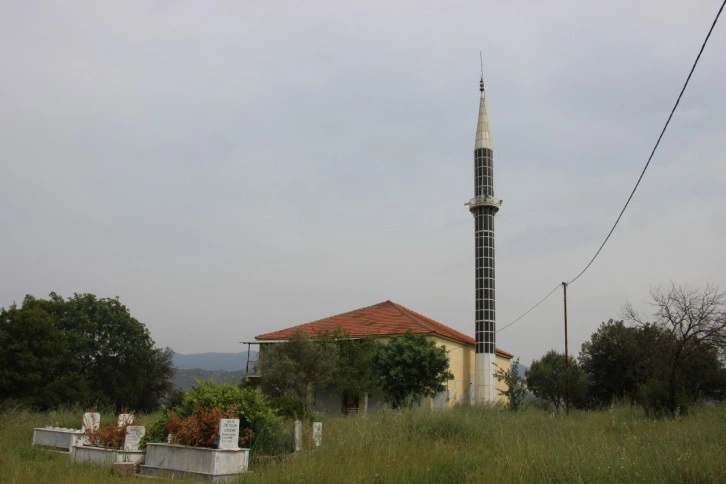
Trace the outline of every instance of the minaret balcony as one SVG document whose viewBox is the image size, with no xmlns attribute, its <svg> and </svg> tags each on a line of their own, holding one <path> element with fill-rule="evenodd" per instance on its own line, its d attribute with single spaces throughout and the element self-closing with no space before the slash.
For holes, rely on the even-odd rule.
<svg viewBox="0 0 726 484">
<path fill-rule="evenodd" d="M 502 204 L 503 201 L 493 196 L 489 195 L 478 195 L 465 204 L 469 207 L 469 210 L 473 212 L 476 209 L 480 207 L 490 207 L 494 208 L 498 210 Z"/>
</svg>

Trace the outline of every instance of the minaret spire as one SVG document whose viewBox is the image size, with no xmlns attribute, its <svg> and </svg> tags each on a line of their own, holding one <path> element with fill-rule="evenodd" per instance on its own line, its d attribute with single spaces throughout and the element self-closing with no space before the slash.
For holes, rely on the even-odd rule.
<svg viewBox="0 0 726 484">
<path fill-rule="evenodd" d="M 484 91 L 483 72 L 483 58 L 482 51 L 480 51 L 480 70 L 481 74 L 480 81 L 480 91 L 482 92 Z"/>
<path fill-rule="evenodd" d="M 480 99 L 479 114 L 475 144 L 475 149 L 484 148 L 492 149 L 487 112 L 486 110 L 485 91 L 483 73 L 483 60 L 482 62 L 480 82 Z M 481 51 L 480 53 L 480 59 L 481 57 Z"/>
<path fill-rule="evenodd" d="M 495 337 L 496 333 L 495 322 L 495 289 L 494 218 L 501 205 L 501 201 L 494 196 L 493 171 L 493 154 L 484 91 L 483 64 L 482 60 L 482 74 L 480 80 L 480 102 L 474 151 L 475 185 L 475 196 L 467 203 L 475 221 L 475 367 L 473 399 L 475 403 L 494 403 L 496 399 L 495 365 L 496 353 Z"/>
</svg>

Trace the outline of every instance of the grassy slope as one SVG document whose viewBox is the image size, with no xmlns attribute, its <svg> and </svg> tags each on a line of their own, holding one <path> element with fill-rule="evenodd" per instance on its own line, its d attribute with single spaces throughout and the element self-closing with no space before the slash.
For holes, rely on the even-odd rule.
<svg viewBox="0 0 726 484">
<path fill-rule="evenodd" d="M 329 482 L 624 482 L 726 482 L 726 404 L 714 407 L 695 407 L 690 415 L 681 419 L 656 421 L 646 419 L 638 408 L 620 407 L 598 412 L 573 412 L 569 418 L 557 418 L 533 409 L 520 414 L 492 409 L 462 408 L 433 413 L 424 411 L 388 412 L 366 417 L 324 419 L 323 447 L 312 452 L 303 452 L 276 464 L 254 465 L 241 483 Z M 72 465 L 66 455 L 39 450 L 31 447 L 32 427 L 57 422 L 73 426 L 79 412 L 51 415 L 13 411 L 0 415 L 0 483 L 65 482 L 71 483 L 130 482 L 128 478 L 115 478 L 107 468 Z"/>
</svg>

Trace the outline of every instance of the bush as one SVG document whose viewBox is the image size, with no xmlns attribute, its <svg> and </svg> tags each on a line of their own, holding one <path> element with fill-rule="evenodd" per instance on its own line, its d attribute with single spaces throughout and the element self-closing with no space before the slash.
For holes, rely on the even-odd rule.
<svg viewBox="0 0 726 484">
<path fill-rule="evenodd" d="M 147 443 L 154 443 L 167 442 L 167 437 L 168 433 L 167 428 L 169 417 L 169 413 L 167 409 L 162 414 L 158 420 L 151 425 L 147 427 L 145 434 L 141 442 L 140 449 L 144 450 Z"/>
<path fill-rule="evenodd" d="M 90 444 L 96 446 L 101 446 L 105 448 L 118 449 L 123 448 L 127 428 L 128 424 L 125 423 L 120 426 L 116 423 L 113 423 L 100 427 L 96 430 L 87 429 L 86 435 Z"/>
<path fill-rule="evenodd" d="M 172 435 L 171 443 L 199 447 L 216 447 L 219 442 L 219 425 L 220 419 L 231 418 L 237 418 L 239 413 L 237 405 L 232 405 L 226 410 L 216 407 L 207 407 L 197 406 L 191 415 L 184 417 L 173 411 L 169 412 L 167 428 Z M 243 427 L 240 433 L 238 445 L 243 447 L 254 437 L 254 431 L 248 427 Z"/>
<path fill-rule="evenodd" d="M 197 387 L 188 390 L 179 404 L 165 412 L 162 416 L 147 432 L 146 442 L 166 442 L 168 433 L 173 433 L 173 443 L 196 446 L 213 446 L 219 434 L 219 419 L 224 418 L 240 418 L 240 445 L 254 446 L 258 435 L 267 435 L 273 433 L 278 426 L 279 418 L 263 395 L 255 390 L 232 383 L 221 384 L 205 381 L 199 383 Z"/>
<path fill-rule="evenodd" d="M 662 379 L 652 378 L 639 387 L 639 396 L 640 402 L 647 416 L 658 418 L 673 416 L 677 414 L 683 415 L 687 414 L 688 408 L 686 396 L 681 392 L 677 392 L 675 402 L 676 406 L 674 411 L 671 411 L 671 401 L 668 383 Z"/>
<path fill-rule="evenodd" d="M 527 393 L 526 380 L 519 375 L 519 358 L 511 362 L 510 368 L 505 372 L 502 368 L 498 368 L 494 376 L 498 382 L 504 382 L 505 386 L 505 390 L 498 390 L 498 393 L 507 398 L 507 408 L 513 411 L 518 411 L 522 409 L 523 403 Z"/>
</svg>

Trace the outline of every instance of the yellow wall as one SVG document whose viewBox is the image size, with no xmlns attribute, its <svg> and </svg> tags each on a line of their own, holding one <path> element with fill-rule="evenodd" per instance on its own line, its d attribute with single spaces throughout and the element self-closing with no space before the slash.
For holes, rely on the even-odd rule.
<svg viewBox="0 0 726 484">
<path fill-rule="evenodd" d="M 436 342 L 437 346 L 444 346 L 448 352 L 450 370 L 453 374 L 455 378 L 446 383 L 449 391 L 449 405 L 462 404 L 471 403 L 471 398 L 473 390 L 473 386 L 475 365 L 475 350 L 474 346 L 450 340 L 436 336 L 429 337 Z M 503 369 L 503 371 L 508 371 L 510 367 L 510 358 L 504 356 L 497 353 L 495 363 L 498 369 Z M 507 398 L 497 394 L 497 401 L 500 403 L 507 403 Z M 506 385 L 502 382 L 497 382 L 497 390 L 502 390 L 506 389 Z"/>
<path fill-rule="evenodd" d="M 431 339 L 435 341 L 436 345 L 445 347 L 449 358 L 449 369 L 455 377 L 446 383 L 449 394 L 449 406 L 457 404 L 462 404 L 469 403 L 471 389 L 470 386 L 474 376 L 474 363 L 473 354 L 474 350 L 473 346 L 453 341 L 436 336 L 432 336 Z"/>
</svg>

